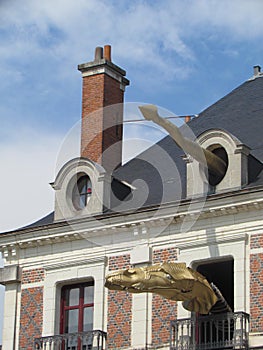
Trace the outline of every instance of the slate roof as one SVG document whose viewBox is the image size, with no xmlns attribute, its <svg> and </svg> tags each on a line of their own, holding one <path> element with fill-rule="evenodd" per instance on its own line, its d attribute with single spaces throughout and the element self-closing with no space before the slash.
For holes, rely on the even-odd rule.
<svg viewBox="0 0 263 350">
<path fill-rule="evenodd" d="M 260 186 L 263 185 L 263 77 L 259 77 L 255 79 L 247 81 L 205 110 L 187 124 L 193 131 L 197 137 L 204 132 L 210 129 L 219 129 L 224 130 L 230 133 L 251 149 L 251 154 L 249 157 L 249 164 L 250 174 L 248 187 Z M 129 202 L 129 209 L 138 208 L 138 201 L 141 201 L 143 206 L 151 206 L 160 203 L 175 201 L 185 198 L 186 178 L 186 169 L 185 162 L 182 158 L 184 152 L 180 150 L 169 135 L 156 144 L 133 159 L 115 171 L 113 175 L 117 179 L 132 184 L 137 188 Z M 53 222 L 54 215 L 51 213 L 44 218 L 29 226 L 31 227 L 44 225 Z"/>
<path fill-rule="evenodd" d="M 262 136 L 263 122 L 263 77 L 253 79 L 247 81 L 227 95 L 201 113 L 199 117 L 191 121 L 191 127 L 197 135 L 210 128 L 218 128 L 228 131 L 251 149 L 251 154 L 263 163 L 263 140 Z"/>
<path fill-rule="evenodd" d="M 252 80 L 247 81 L 205 110 L 187 124 L 193 132 L 196 137 L 210 129 L 220 129 L 226 131 L 236 137 L 242 143 L 250 148 L 249 165 L 250 174 L 248 187 L 263 185 L 263 76 Z M 158 204 L 163 193 L 166 200 L 170 202 L 180 198 L 185 198 L 186 178 L 185 162 L 182 158 L 184 152 L 180 150 L 170 136 L 167 136 L 156 145 L 141 154 L 117 170 L 114 174 L 118 179 L 125 180 L 132 183 L 136 179 L 141 179 L 148 184 L 150 193 L 144 205 L 149 205 Z M 170 168 L 168 167 L 166 158 L 165 160 L 158 148 L 164 149 L 164 154 L 168 154 L 175 162 L 174 166 L 170 161 Z M 160 181 L 160 174 L 155 173 L 162 170 L 161 175 L 165 174 L 163 179 L 164 189 Z M 154 167 L 150 164 L 155 160 Z M 141 187 L 137 190 L 141 193 Z M 175 173 L 177 168 L 178 174 Z"/>
</svg>

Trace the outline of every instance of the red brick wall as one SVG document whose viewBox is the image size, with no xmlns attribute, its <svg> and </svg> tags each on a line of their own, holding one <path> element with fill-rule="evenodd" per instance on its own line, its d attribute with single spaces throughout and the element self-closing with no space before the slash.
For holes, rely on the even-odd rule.
<svg viewBox="0 0 263 350">
<path fill-rule="evenodd" d="M 19 350 L 29 350 L 33 349 L 34 338 L 41 337 L 42 333 L 43 317 L 43 286 L 28 288 L 23 288 L 21 292 L 21 299 L 20 320 L 19 343 Z M 32 270 L 24 270 L 22 274 L 22 287 L 29 283 L 35 283 L 40 282 L 44 280 L 44 269 L 34 269 Z"/>
<path fill-rule="evenodd" d="M 251 332 L 262 332 L 263 328 L 263 296 L 262 292 L 263 288 L 263 276 L 262 272 L 263 268 L 263 252 L 258 254 L 251 254 L 250 257 L 250 315 L 251 317 L 250 322 Z M 263 235 L 257 234 L 259 235 L 252 235 L 250 241 L 250 248 L 253 249 L 259 248 L 263 248 Z"/>
<path fill-rule="evenodd" d="M 171 248 L 155 250 L 153 252 L 153 264 L 156 264 L 166 262 L 176 262 L 177 260 L 177 248 L 173 247 Z"/>
<path fill-rule="evenodd" d="M 263 248 L 263 234 L 254 234 L 256 235 L 251 235 L 250 240 L 250 249 Z"/>
<path fill-rule="evenodd" d="M 23 270 L 22 277 L 22 284 L 32 283 L 39 282 L 43 281 L 44 279 L 44 269 L 42 268 L 37 268 L 39 269 L 27 270 Z"/>
<path fill-rule="evenodd" d="M 170 326 L 170 321 L 176 319 L 177 315 L 177 303 L 166 299 L 153 293 L 152 306 L 152 345 L 156 346 L 164 344 L 169 342 L 169 338 L 170 334 L 169 332 Z M 176 248 L 170 248 L 166 249 L 156 250 L 153 253 L 153 263 L 155 264 L 165 262 L 176 262 L 177 258 L 177 252 Z"/>
<path fill-rule="evenodd" d="M 117 163 L 121 163 L 122 151 L 122 147 L 118 142 L 122 140 L 122 135 L 123 131 L 122 126 L 122 120 L 123 118 L 121 105 L 116 107 L 108 108 L 103 108 L 108 106 L 123 103 L 123 92 L 120 88 L 120 82 L 119 82 L 105 74 L 97 74 L 95 75 L 83 77 L 82 103 L 82 121 L 81 144 L 81 156 L 86 157 L 96 162 L 101 164 L 106 168 L 110 165 L 104 164 L 105 160 L 101 158 L 104 151 L 110 146 L 117 143 L 117 147 L 113 149 L 108 158 L 113 157 L 112 162 Z"/>
<path fill-rule="evenodd" d="M 103 108 L 103 102 L 104 96 L 103 92 L 104 88 L 104 74 L 95 75 L 83 78 L 82 93 L 82 119 L 81 142 L 81 156 L 86 157 L 98 163 L 98 161 L 102 153 L 102 141 L 103 119 L 103 111 L 99 109 Z M 94 114 L 91 116 L 92 112 Z M 93 112 L 98 111 L 95 113 Z"/>
<path fill-rule="evenodd" d="M 108 341 L 108 348 L 116 350 L 125 348 L 130 346 L 131 342 L 131 331 L 132 309 L 132 296 L 130 293 L 119 291 L 112 291 L 108 290 L 108 321 L 107 325 Z M 129 268 L 130 256 L 128 255 L 124 255 L 122 256 L 116 256 L 110 257 L 109 262 L 109 270 L 112 271 L 120 269 L 124 269 Z"/>
</svg>

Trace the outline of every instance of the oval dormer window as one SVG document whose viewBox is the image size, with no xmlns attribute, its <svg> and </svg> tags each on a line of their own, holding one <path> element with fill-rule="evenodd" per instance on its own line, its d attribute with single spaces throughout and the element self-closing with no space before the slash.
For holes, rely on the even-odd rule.
<svg viewBox="0 0 263 350">
<path fill-rule="evenodd" d="M 92 194 L 92 184 L 90 179 L 88 175 L 84 174 L 86 175 L 82 175 L 78 178 L 77 182 L 74 187 L 73 192 L 73 204 L 75 208 L 75 209 L 80 210 L 84 209 L 86 207 L 90 197 Z"/>
<path fill-rule="evenodd" d="M 226 171 L 222 174 L 213 172 L 209 170 L 208 171 L 208 181 L 210 185 L 210 186 L 214 187 L 220 183 L 224 177 L 226 173 L 228 166 L 228 156 L 226 150 L 220 145 L 213 145 L 208 148 L 208 149 L 217 156 L 224 161 L 225 165 L 226 165 L 225 170 Z"/>
</svg>

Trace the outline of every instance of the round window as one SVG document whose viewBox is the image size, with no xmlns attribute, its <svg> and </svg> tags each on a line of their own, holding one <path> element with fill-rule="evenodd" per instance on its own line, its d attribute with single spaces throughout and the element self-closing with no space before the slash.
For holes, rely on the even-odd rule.
<svg viewBox="0 0 263 350">
<path fill-rule="evenodd" d="M 83 175 L 78 178 L 77 182 L 74 187 L 73 192 L 73 198 L 72 198 L 75 209 L 80 210 L 85 208 L 87 204 L 92 193 L 92 186 L 91 181 L 88 175 Z"/>
</svg>

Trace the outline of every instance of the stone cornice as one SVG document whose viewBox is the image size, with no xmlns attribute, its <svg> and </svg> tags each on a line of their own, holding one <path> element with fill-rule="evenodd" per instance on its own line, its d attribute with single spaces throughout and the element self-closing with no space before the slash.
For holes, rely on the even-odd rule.
<svg viewBox="0 0 263 350">
<path fill-rule="evenodd" d="M 102 257 L 97 257 L 86 259 L 76 260 L 72 260 L 72 259 L 50 264 L 46 264 L 42 267 L 47 271 L 59 269 L 64 267 L 83 266 L 91 264 L 93 265 L 97 263 L 98 264 L 106 264 L 107 262 L 107 257 L 105 256 L 100 256 Z"/>
<path fill-rule="evenodd" d="M 15 258 L 17 254 L 17 250 L 40 246 L 65 242 L 70 242 L 96 236 L 102 236 L 108 234 L 129 231 L 135 236 L 139 233 L 146 233 L 150 228 L 157 227 L 166 227 L 172 224 L 176 225 L 188 220 L 200 220 L 204 219 L 255 211 L 256 212 L 263 209 L 263 203 L 262 192 L 258 191 L 257 196 L 252 195 L 249 191 L 245 197 L 241 196 L 231 196 L 230 202 L 225 194 L 223 198 L 218 195 L 207 199 L 202 208 L 198 207 L 193 200 L 188 202 L 187 205 L 179 205 L 178 207 L 173 203 L 165 205 L 157 210 L 153 207 L 137 212 L 113 216 L 109 215 L 101 218 L 81 218 L 77 221 L 73 221 L 58 225 L 57 223 L 39 228 L 31 229 L 23 232 L 22 230 L 1 236 L 1 243 L 0 250 L 5 258 L 11 257 Z M 177 208 L 177 212 L 175 212 L 174 208 Z M 197 198 L 196 204 L 199 203 Z"/>
<path fill-rule="evenodd" d="M 242 234 L 229 235 L 225 235 L 220 237 L 210 237 L 212 238 L 206 237 L 208 236 L 204 234 L 203 236 L 198 238 L 198 240 L 193 240 L 191 236 L 191 239 L 187 239 L 183 242 L 181 243 L 177 243 L 177 247 L 179 250 L 183 250 L 191 248 L 195 248 L 200 246 L 209 245 L 221 244 L 226 242 L 228 243 L 230 242 L 245 241 L 248 239 L 248 235 L 244 233 L 240 233 Z"/>
</svg>

